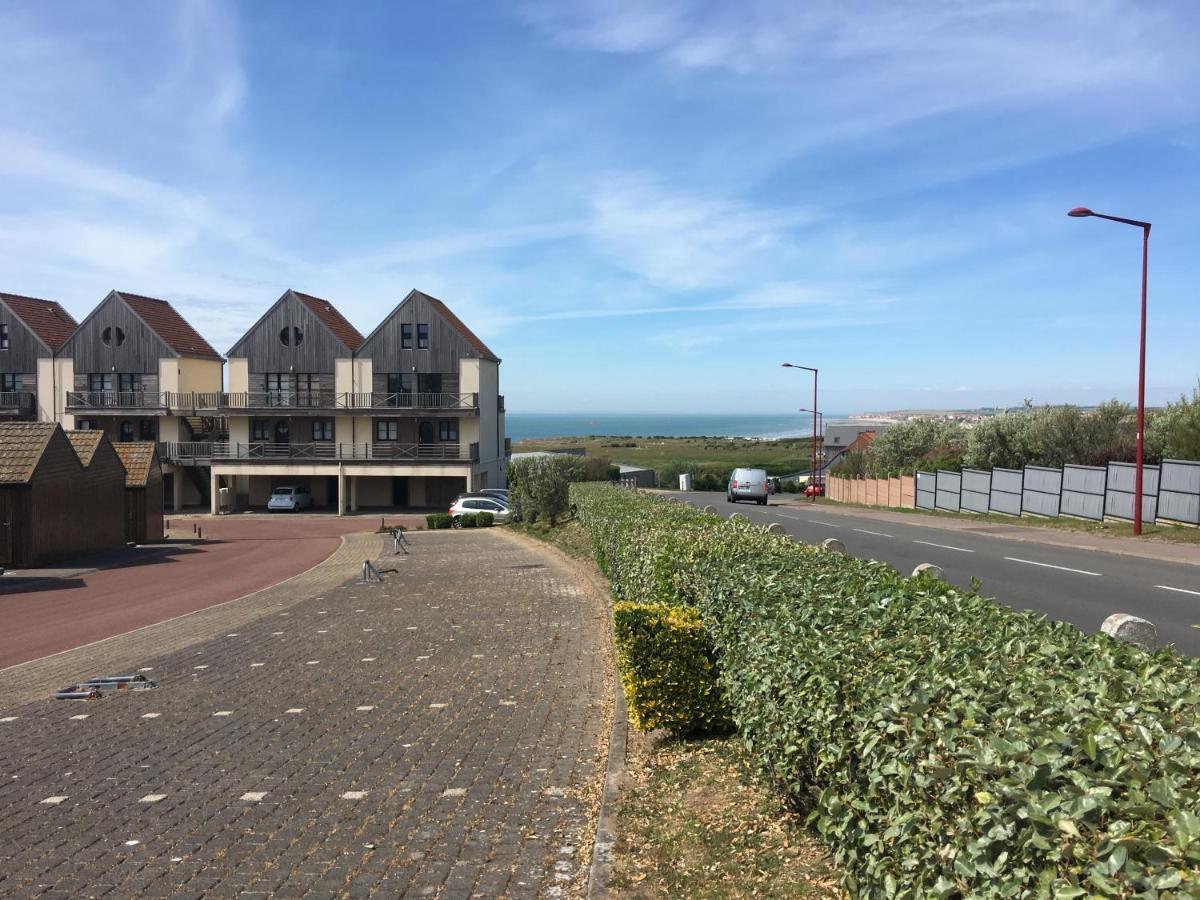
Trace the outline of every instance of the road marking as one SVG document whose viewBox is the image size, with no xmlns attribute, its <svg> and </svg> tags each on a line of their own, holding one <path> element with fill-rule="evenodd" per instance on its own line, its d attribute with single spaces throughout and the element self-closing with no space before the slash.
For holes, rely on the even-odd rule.
<svg viewBox="0 0 1200 900">
<path fill-rule="evenodd" d="M 228 710 L 222 710 L 213 713 L 212 715 L 215 717 L 227 717 L 232 715 L 234 711 Z"/>
<path fill-rule="evenodd" d="M 155 803 L 164 799 L 168 795 L 162 794 L 149 794 L 140 798 L 139 802 L 144 803 Z"/>
<path fill-rule="evenodd" d="M 961 552 L 974 553 L 975 551 L 970 549 L 919 540 L 914 540 L 913 543 Z"/>
<path fill-rule="evenodd" d="M 158 718 L 161 714 L 157 712 L 150 712 L 142 715 L 141 718 L 146 719 L 151 719 Z"/>
<path fill-rule="evenodd" d="M 835 528 L 840 528 L 843 526 L 819 520 L 806 520 L 813 524 L 823 525 L 823 526 Z"/>
<path fill-rule="evenodd" d="M 40 804 L 53 805 L 59 804 L 69 798 L 65 795 L 54 795 L 46 798 L 40 801 Z"/>
<path fill-rule="evenodd" d="M 352 800 L 359 800 L 365 798 L 367 794 L 367 791 L 346 791 L 341 794 L 341 799 Z"/>
<path fill-rule="evenodd" d="M 894 536 L 889 534 L 872 531 L 864 529 L 854 528 L 853 531 L 866 534 L 875 536 L 879 536 L 887 538 L 894 538 Z"/>
<path fill-rule="evenodd" d="M 0 718 L 0 723 L 7 723 L 12 722 L 17 720 L 18 716 L 8 716 Z"/>
<path fill-rule="evenodd" d="M 1156 585 L 1157 588 L 1175 592 L 1188 594 L 1196 596 L 1200 596 L 1200 591 L 1186 589 L 1164 585 Z"/>
<path fill-rule="evenodd" d="M 459 797 L 464 796 L 466 792 L 466 788 L 450 788 L 443 791 L 442 797 Z"/>
<path fill-rule="evenodd" d="M 261 802 L 265 797 L 267 792 L 247 792 L 240 796 L 239 800 L 253 802 Z"/>
<path fill-rule="evenodd" d="M 255 662 L 257 663 L 252 663 L 251 662 L 250 667 L 261 667 L 265 666 L 265 663 L 259 662 Z"/>
<path fill-rule="evenodd" d="M 372 662 L 376 660 L 376 657 L 368 657 L 366 658 L 362 658 L 361 662 Z"/>
<path fill-rule="evenodd" d="M 290 708 L 285 711 L 288 714 L 299 714 L 303 713 L 304 709 L 302 708 Z"/>
<path fill-rule="evenodd" d="M 72 720 L 83 720 L 89 718 L 89 714 L 77 714 L 79 715 L 74 715 L 69 718 Z"/>
<path fill-rule="evenodd" d="M 1101 577 L 1101 573 L 1060 566 L 1046 563 L 1011 557 L 1004 557 L 1005 560 L 1042 567 L 1055 569 L 1080 574 L 1098 577 Z"/>
<path fill-rule="evenodd" d="M 361 705 L 356 708 L 356 711 L 365 712 L 373 710 L 375 708 L 374 705 Z"/>
</svg>

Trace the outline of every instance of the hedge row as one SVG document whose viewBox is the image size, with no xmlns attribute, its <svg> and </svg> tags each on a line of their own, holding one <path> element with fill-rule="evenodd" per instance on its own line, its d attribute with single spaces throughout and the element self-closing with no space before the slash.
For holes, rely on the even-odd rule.
<svg viewBox="0 0 1200 900">
<path fill-rule="evenodd" d="M 931 579 L 906 579 L 883 564 L 836 555 L 775 537 L 746 521 L 728 521 L 642 494 L 590 485 L 577 487 L 572 498 L 617 594 L 696 608 L 714 643 L 724 693 L 747 748 L 762 770 L 829 843 L 853 895 L 893 897 L 1200 896 L 1200 664 L 1165 651 L 1153 654 L 1028 613 L 1021 613 Z"/>
</svg>

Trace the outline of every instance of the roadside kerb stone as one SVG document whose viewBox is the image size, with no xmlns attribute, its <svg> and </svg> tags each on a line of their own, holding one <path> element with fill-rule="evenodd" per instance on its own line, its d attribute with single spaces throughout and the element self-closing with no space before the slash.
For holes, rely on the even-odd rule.
<svg viewBox="0 0 1200 900">
<path fill-rule="evenodd" d="M 832 553 L 847 554 L 846 548 L 843 542 L 836 538 L 828 538 L 821 541 L 820 546 L 827 551 Z"/>
<path fill-rule="evenodd" d="M 915 567 L 912 573 L 912 577 L 916 578 L 921 577 L 928 577 L 940 580 L 944 578 L 944 572 L 941 566 L 930 563 L 922 563 Z"/>
<path fill-rule="evenodd" d="M 1118 613 L 1110 616 L 1102 623 L 1101 631 L 1109 636 L 1135 645 L 1152 652 L 1158 648 L 1157 627 L 1152 622 L 1130 614 Z"/>
</svg>

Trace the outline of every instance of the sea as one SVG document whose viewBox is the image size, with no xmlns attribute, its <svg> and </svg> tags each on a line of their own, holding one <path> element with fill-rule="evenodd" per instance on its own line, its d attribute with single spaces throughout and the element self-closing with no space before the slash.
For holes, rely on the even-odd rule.
<svg viewBox="0 0 1200 900">
<path fill-rule="evenodd" d="M 514 443 L 522 440 L 580 436 L 647 437 L 659 436 L 670 437 L 716 436 L 760 439 L 805 438 L 812 434 L 812 417 L 803 413 L 779 414 L 588 413 L 576 414 L 506 412 L 505 433 Z M 825 421 L 830 425 L 846 421 L 845 415 L 829 415 Z"/>
</svg>

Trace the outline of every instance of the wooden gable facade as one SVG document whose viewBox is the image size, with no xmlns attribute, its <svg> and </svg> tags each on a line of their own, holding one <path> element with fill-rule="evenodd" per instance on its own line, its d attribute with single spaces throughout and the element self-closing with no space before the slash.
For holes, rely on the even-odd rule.
<svg viewBox="0 0 1200 900">
<path fill-rule="evenodd" d="M 60 355 L 72 357 L 74 368 L 74 390 L 85 391 L 89 389 L 88 374 L 141 374 L 142 390 L 149 393 L 157 392 L 161 358 L 178 358 L 178 353 L 143 320 L 117 291 L 112 291 L 84 320 L 74 334 L 64 345 Z"/>
<path fill-rule="evenodd" d="M 302 373 L 322 376 L 321 387 L 332 390 L 336 359 L 351 357 L 355 348 L 348 345 L 296 291 L 288 289 L 226 354 L 230 359 L 246 359 L 250 380 L 250 391 L 264 390 L 263 377 L 268 373 Z"/>
</svg>

